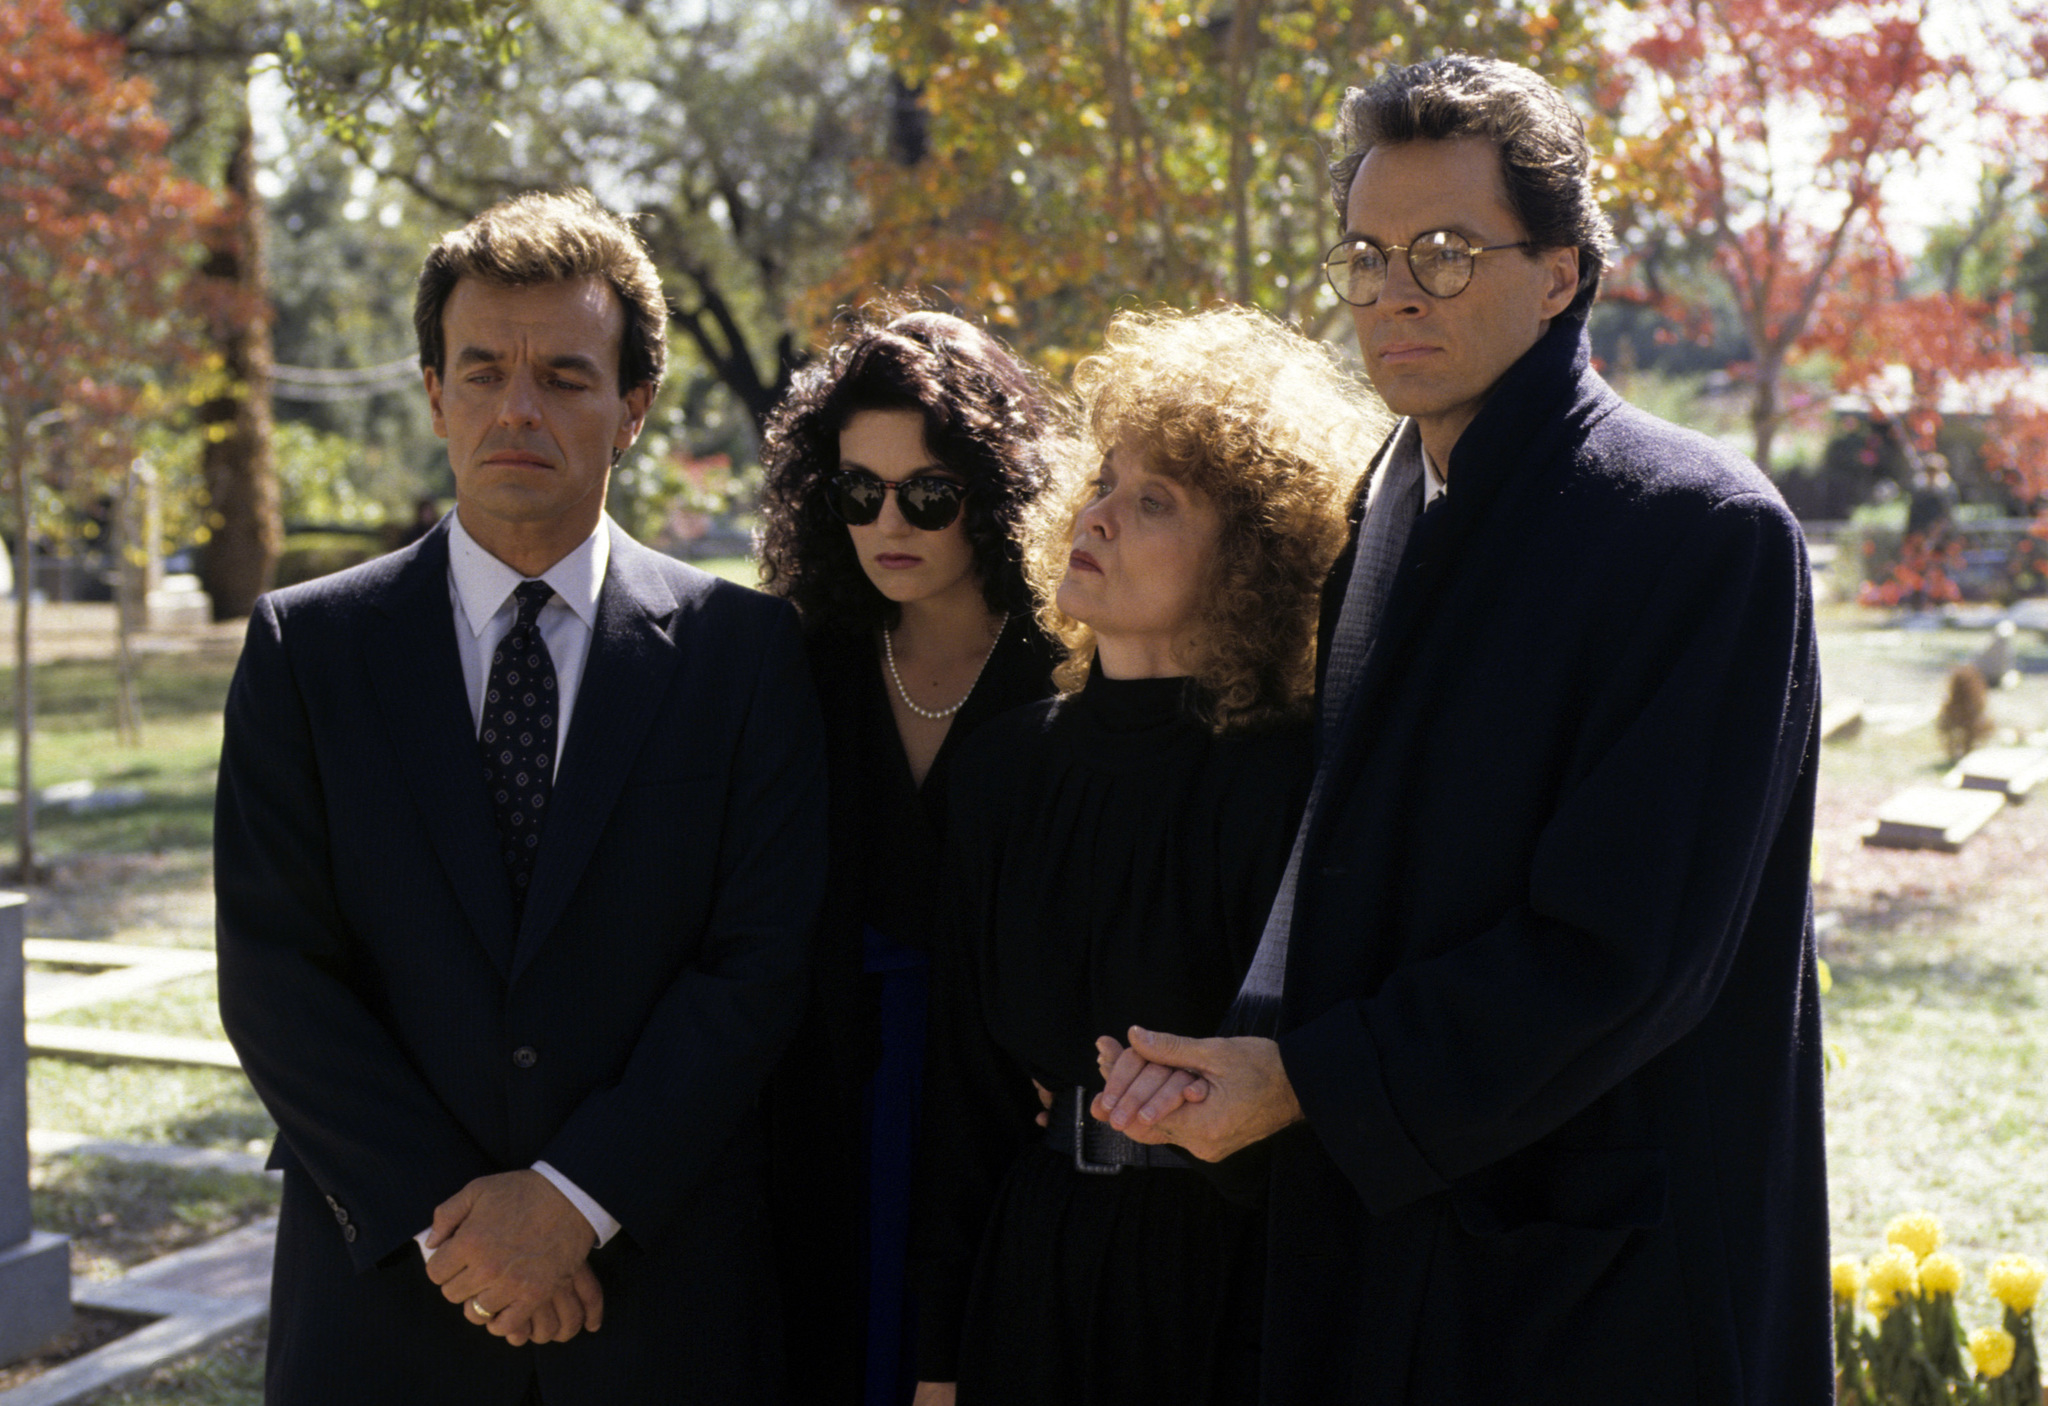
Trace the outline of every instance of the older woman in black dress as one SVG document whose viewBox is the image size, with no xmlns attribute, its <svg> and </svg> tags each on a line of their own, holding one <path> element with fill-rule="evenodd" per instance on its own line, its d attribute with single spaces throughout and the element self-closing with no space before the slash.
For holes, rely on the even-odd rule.
<svg viewBox="0 0 2048 1406">
<path fill-rule="evenodd" d="M 1263 1257 L 1258 1165 L 1201 1166 L 1172 1149 L 1147 1150 L 1086 1116 L 1100 1079 L 1095 1039 L 1102 1030 L 1215 1028 L 1247 967 L 1283 868 L 1309 773 L 1307 728 L 1319 587 L 1344 538 L 1347 495 L 1388 421 L 1322 348 L 1256 312 L 1222 309 L 1195 315 L 1121 315 L 1075 376 L 1086 419 L 1085 447 L 1035 518 L 1028 558 L 1044 621 L 1070 651 L 1056 678 L 1066 693 L 982 728 L 956 762 L 951 848 L 957 892 L 928 1081 L 923 1172 L 929 1188 L 918 1241 L 920 1400 L 969 1405 L 1068 1406 L 1255 1402 Z M 1058 1094 L 1042 1129 L 1031 1080 Z"/>
<path fill-rule="evenodd" d="M 1016 538 L 1022 512 L 1044 482 L 1048 410 L 1036 375 L 982 328 L 939 312 L 862 317 L 816 364 L 801 373 L 766 431 L 764 584 L 797 605 L 826 722 L 832 815 L 831 880 L 815 953 L 813 1010 L 769 1091 L 774 1185 L 794 1400 L 903 1406 L 912 1393 L 904 1273 L 912 1150 L 925 1039 L 927 967 L 951 762 L 963 740 L 989 718 L 1048 693 L 1055 651 L 1031 619 Z"/>
</svg>

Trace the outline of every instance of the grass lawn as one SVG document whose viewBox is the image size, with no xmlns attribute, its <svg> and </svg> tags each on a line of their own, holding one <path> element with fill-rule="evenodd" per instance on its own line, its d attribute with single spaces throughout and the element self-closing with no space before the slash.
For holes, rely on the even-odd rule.
<svg viewBox="0 0 2048 1406">
<path fill-rule="evenodd" d="M 72 1237 L 73 1273 L 91 1279 L 108 1279 L 135 1265 L 190 1246 L 277 1211 L 278 1190 L 270 1178 L 252 1174 L 169 1168 L 91 1156 L 66 1156 L 37 1164 L 31 1179 L 32 1212 L 36 1226 Z"/>
<path fill-rule="evenodd" d="M 1890 1217 L 1920 1208 L 1938 1213 L 1968 1274 L 1958 1303 L 1968 1327 L 1991 1321 L 1982 1271 L 1993 1255 L 2013 1250 L 2048 1259 L 2048 793 L 2006 811 L 1958 855 L 1866 849 L 1859 829 L 1895 790 L 1939 780 L 1947 765 L 1931 722 L 1947 670 L 1985 645 L 1987 632 L 1885 628 L 1881 618 L 1839 605 L 1822 612 L 1824 682 L 1829 698 L 1856 695 L 1871 707 L 1861 734 L 1826 747 L 1820 783 L 1816 902 L 1834 987 L 1823 1003 L 1826 1038 L 1842 1059 L 1829 1073 L 1827 1127 L 1833 1231 L 1837 1253 L 1874 1254 Z M 230 659 L 216 653 L 144 661 L 145 746 L 122 750 L 110 732 L 111 665 L 68 662 L 39 667 L 39 778 L 142 787 L 148 798 L 132 810 L 74 815 L 56 808 L 42 812 L 42 850 L 56 870 L 29 910 L 32 934 L 185 946 L 210 946 L 209 803 Z M 29 1096 L 34 1126 L 128 1140 L 240 1149 L 264 1145 L 274 1129 L 243 1078 L 221 1071 L 34 1059 Z M 265 1213 L 274 1195 L 261 1178 L 147 1171 L 83 1159 L 51 1159 L 37 1165 L 37 1221 L 80 1236 L 84 1273 Z M 260 1339 L 251 1336 L 170 1369 L 106 1403 L 243 1403 L 260 1396 Z M 220 1038 L 209 979 L 189 978 L 126 1001 L 60 1015 L 61 1021 Z M 1991 695 L 1992 721 L 2017 734 L 2048 732 L 2048 645 L 2022 634 L 2019 687 Z M 737 559 L 701 564 L 751 586 L 752 563 Z M 7 784 L 12 752 L 0 760 L 0 785 Z"/>
<path fill-rule="evenodd" d="M 1949 669 L 1987 644 L 1989 633 L 1872 629 L 1868 618 L 1846 609 L 1824 622 L 1823 667 L 1828 694 L 1860 696 L 1878 708 L 1859 736 L 1826 747 L 1818 814 L 1816 907 L 1828 927 L 1821 944 L 1835 984 L 1823 1003 L 1826 1037 L 1844 1059 L 1830 1074 L 1827 1093 L 1831 1212 L 1836 1252 L 1867 1257 L 1880 1248 L 1889 1218 L 1918 1208 L 1936 1212 L 1968 1274 L 1957 1302 L 1967 1327 L 1997 1320 L 1981 1278 L 1989 1259 L 2010 1250 L 2048 1259 L 2048 793 L 2008 808 L 1958 854 L 1872 849 L 1860 843 L 1860 826 L 1897 789 L 1939 781 L 1948 764 L 1930 719 Z M 2048 729 L 2048 652 L 2037 635 L 2020 635 L 2020 686 L 1991 694 L 1991 720 L 2023 734 Z"/>
<path fill-rule="evenodd" d="M 132 1386 L 88 1398 L 93 1406 L 262 1406 L 264 1330 L 260 1327 L 233 1337 L 204 1352 L 167 1364 Z"/>
<path fill-rule="evenodd" d="M 111 660 L 65 658 L 35 667 L 36 725 L 34 773 L 38 790 L 64 781 L 91 780 L 99 790 L 134 789 L 145 793 L 140 804 L 116 809 L 75 808 L 61 803 L 40 805 L 36 813 L 38 860 L 55 864 L 77 855 L 163 855 L 178 851 L 203 853 L 210 844 L 212 796 L 221 740 L 221 712 L 234 662 L 232 654 L 210 653 L 142 656 L 138 664 L 142 740 L 138 746 L 123 745 L 115 734 L 111 703 L 117 678 Z M 14 804 L 0 806 L 0 835 L 11 859 L 17 822 Z M 17 788 L 15 749 L 11 738 L 0 763 L 0 787 Z M 14 669 L 0 669 L 0 698 L 14 699 Z"/>
</svg>

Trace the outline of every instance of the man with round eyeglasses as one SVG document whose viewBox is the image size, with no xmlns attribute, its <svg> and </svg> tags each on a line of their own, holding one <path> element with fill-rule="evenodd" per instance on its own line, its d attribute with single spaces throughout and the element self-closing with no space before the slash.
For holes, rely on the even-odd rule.
<svg viewBox="0 0 2048 1406">
<path fill-rule="evenodd" d="M 1354 507 L 1354 541 L 1324 589 L 1318 770 L 1289 871 L 1225 1033 L 1117 1031 L 1094 1112 L 1140 1141 L 1170 1141 L 1212 1161 L 1268 1139 L 1273 1166 L 1264 1399 L 1271 1406 L 1356 1402 L 1816 1402 L 1833 1394 L 1820 1066 L 1810 883 L 1819 688 L 1807 562 L 1798 526 L 1761 472 L 1715 442 L 1627 406 L 1592 369 L 1585 325 L 1610 245 L 1580 120 L 1548 82 L 1511 64 L 1456 54 L 1391 72 L 1345 98 L 1332 177 L 1342 229 L 1324 271 L 1352 312 L 1367 375 L 1401 420 Z"/>
</svg>

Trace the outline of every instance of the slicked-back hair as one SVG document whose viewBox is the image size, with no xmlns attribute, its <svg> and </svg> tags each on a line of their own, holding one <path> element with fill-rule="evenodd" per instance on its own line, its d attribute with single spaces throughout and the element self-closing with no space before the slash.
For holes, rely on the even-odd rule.
<svg viewBox="0 0 2048 1406">
<path fill-rule="evenodd" d="M 428 254 L 418 280 L 413 318 L 422 366 L 444 376 L 446 352 L 442 313 L 457 283 L 464 277 L 508 287 L 526 287 L 598 277 L 614 292 L 625 314 L 618 365 L 618 389 L 622 395 L 642 385 L 658 390 L 667 365 L 667 305 L 655 267 L 636 231 L 625 219 L 605 209 L 587 190 L 572 189 L 560 192 L 527 192 L 492 205 L 461 228 L 446 233 Z"/>
<path fill-rule="evenodd" d="M 856 630 L 896 625 L 901 607 L 878 591 L 861 566 L 848 529 L 826 503 L 826 482 L 839 468 L 839 435 L 855 414 L 870 410 L 908 410 L 922 417 L 925 450 L 968 486 L 960 517 L 986 604 L 994 613 L 1021 613 L 1031 609 L 1018 546 L 1018 522 L 1045 482 L 1053 424 L 1050 396 L 1039 375 L 988 331 L 961 318 L 894 299 L 862 310 L 826 354 L 796 374 L 788 394 L 769 418 L 760 452 L 766 475 L 762 497 L 761 579 L 765 590 L 791 600 L 808 626 Z"/>
<path fill-rule="evenodd" d="M 1354 177 L 1373 147 L 1472 137 L 1488 140 L 1496 147 L 1508 206 L 1536 248 L 1576 247 L 1579 252 L 1579 287 L 1565 315 L 1582 316 L 1594 300 L 1612 241 L 1611 224 L 1599 206 L 1590 182 L 1590 154 L 1581 119 L 1558 90 L 1538 74 L 1514 64 L 1461 52 L 1390 70 L 1368 87 L 1348 89 L 1338 115 L 1337 148 L 1342 154 L 1331 163 L 1332 194 L 1342 228 Z"/>
</svg>

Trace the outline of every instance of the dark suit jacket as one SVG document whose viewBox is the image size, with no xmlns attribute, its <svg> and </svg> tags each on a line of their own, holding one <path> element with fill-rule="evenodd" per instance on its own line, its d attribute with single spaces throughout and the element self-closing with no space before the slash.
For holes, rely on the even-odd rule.
<svg viewBox="0 0 2048 1406">
<path fill-rule="evenodd" d="M 1809 888 L 1819 683 L 1801 531 L 1763 475 L 1720 445 L 1626 407 L 1590 368 L 1581 325 L 1563 320 L 1508 373 L 1453 451 L 1447 498 L 1418 521 L 1392 589 L 1378 642 L 1345 719 L 1301 870 L 1283 1005 L 1281 1053 L 1308 1119 L 1276 1140 L 1267 1359 L 1269 1406 L 1371 1403 L 1820 1402 L 1832 1395 L 1819 1029 Z M 1325 601 L 1342 601 L 1342 563 Z"/>
<path fill-rule="evenodd" d="M 522 922 L 515 923 L 455 645 L 445 527 L 392 556 L 260 600 L 229 698 L 215 823 L 219 975 L 223 1022 L 281 1132 L 272 1163 L 286 1172 L 268 1365 L 273 1401 L 518 1403 L 536 1378 L 549 1405 L 646 1401 L 772 1401 L 781 1348 L 763 1212 L 758 1091 L 801 1006 L 804 953 L 824 871 L 823 759 L 816 708 L 791 610 L 638 546 L 615 528 L 590 649 Z M 470 1178 L 549 1161 L 624 1224 L 592 1262 L 607 1294 L 603 1329 L 562 1344 L 514 1349 L 469 1324 L 427 1279 L 411 1236 Z"/>
</svg>

